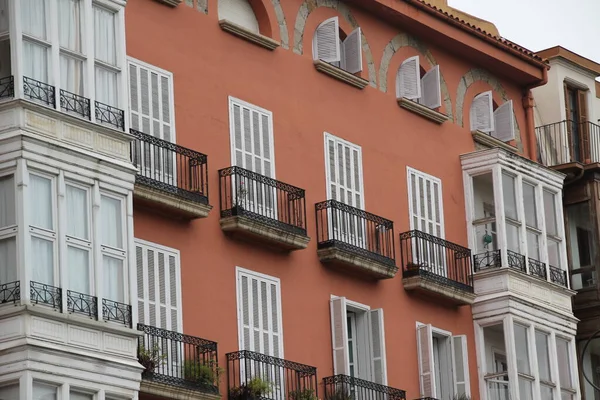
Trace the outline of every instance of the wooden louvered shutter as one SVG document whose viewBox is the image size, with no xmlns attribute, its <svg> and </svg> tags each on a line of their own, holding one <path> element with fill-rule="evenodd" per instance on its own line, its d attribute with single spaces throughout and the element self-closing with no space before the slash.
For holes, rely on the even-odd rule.
<svg viewBox="0 0 600 400">
<path fill-rule="evenodd" d="M 385 342 L 384 320 L 383 315 L 383 309 L 376 309 L 369 312 L 370 333 L 371 341 L 372 373 L 372 381 L 383 385 L 387 385 L 386 357 Z"/>
<path fill-rule="evenodd" d="M 444 230 L 443 214 L 442 185 L 441 180 L 408 167 L 408 187 L 409 199 L 410 225 L 411 229 L 419 230 L 443 239 L 445 235 Z"/>
<path fill-rule="evenodd" d="M 470 395 L 468 363 L 467 348 L 467 340 L 465 335 L 452 336 L 452 349 L 453 369 L 454 391 L 456 396 L 466 395 Z"/>
<path fill-rule="evenodd" d="M 349 358 L 348 335 L 347 320 L 346 299 L 343 297 L 335 297 L 330 300 L 331 319 L 332 341 L 334 372 L 335 375 L 341 374 L 350 375 Z"/>
<path fill-rule="evenodd" d="M 435 397 L 434 359 L 433 356 L 433 342 L 431 325 L 418 325 L 417 330 L 418 360 L 419 364 L 420 388 L 420 397 Z"/>
<path fill-rule="evenodd" d="M 220 20 L 228 20 L 245 28 L 255 33 L 259 34 L 259 24 L 250 3 L 246 0 L 218 0 L 218 16 Z"/>
<path fill-rule="evenodd" d="M 437 108 L 441 106 L 441 91 L 440 78 L 439 65 L 435 65 L 432 69 L 425 73 L 421 81 L 421 96 L 420 103 L 424 105 L 429 108 L 433 109 Z"/>
<path fill-rule="evenodd" d="M 398 71 L 396 82 L 397 88 L 396 86 L 397 97 L 415 100 L 421 97 L 420 65 L 418 55 L 407 59 L 402 63 Z"/>
<path fill-rule="evenodd" d="M 487 91 L 476 96 L 473 100 L 470 110 L 470 123 L 472 131 L 478 130 L 482 132 L 492 132 L 494 129 L 493 106 L 492 91 Z"/>
<path fill-rule="evenodd" d="M 326 20 L 317 27 L 313 41 L 313 58 L 321 60 L 325 62 L 331 63 L 340 61 L 340 50 L 339 27 L 338 17 L 333 17 Z"/>
<path fill-rule="evenodd" d="M 586 163 L 590 163 L 591 159 L 590 144 L 590 136 L 588 120 L 587 101 L 587 91 L 577 90 L 577 98 L 579 113 L 578 117 L 578 121 L 581 132 L 580 131 L 581 141 L 581 148 L 583 153 L 581 156 L 581 160 Z"/>
<path fill-rule="evenodd" d="M 175 251 L 170 251 L 162 247 L 136 241 L 138 300 L 138 318 L 140 323 L 172 331 L 182 331 L 182 318 L 180 307 L 181 291 L 179 273 L 179 254 Z"/>
<path fill-rule="evenodd" d="M 492 132 L 492 136 L 502 141 L 506 142 L 514 139 L 515 135 L 514 130 L 514 119 L 513 104 L 511 100 L 501 105 L 495 110 L 493 114 L 494 118 L 494 131 Z"/>
<path fill-rule="evenodd" d="M 361 148 L 348 142 L 342 140 L 326 133 L 325 137 L 326 145 L 327 168 L 326 168 L 328 188 L 328 198 L 333 199 L 357 208 L 364 209 L 363 183 L 362 180 L 362 159 Z"/>
<path fill-rule="evenodd" d="M 349 34 L 343 42 L 344 69 L 351 73 L 356 73 L 362 71 L 362 58 L 361 35 L 361 28 L 357 28 Z"/>
<path fill-rule="evenodd" d="M 275 357 L 282 358 L 282 347 L 283 343 L 281 323 L 281 295 L 278 281 L 256 276 L 252 274 L 238 271 L 238 311 L 240 339 L 240 349 L 257 352 Z"/>
</svg>

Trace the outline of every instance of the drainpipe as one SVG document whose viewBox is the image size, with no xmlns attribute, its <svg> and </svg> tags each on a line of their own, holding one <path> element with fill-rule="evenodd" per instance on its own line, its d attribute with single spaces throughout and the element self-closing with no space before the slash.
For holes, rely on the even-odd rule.
<svg viewBox="0 0 600 400">
<path fill-rule="evenodd" d="M 549 65 L 543 69 L 543 76 L 541 81 L 533 85 L 526 87 L 522 101 L 526 116 L 526 138 L 529 150 L 529 157 L 532 161 L 537 162 L 537 139 L 535 133 L 535 128 L 534 109 L 535 103 L 531 89 L 547 84 L 548 80 L 548 75 Z"/>
</svg>

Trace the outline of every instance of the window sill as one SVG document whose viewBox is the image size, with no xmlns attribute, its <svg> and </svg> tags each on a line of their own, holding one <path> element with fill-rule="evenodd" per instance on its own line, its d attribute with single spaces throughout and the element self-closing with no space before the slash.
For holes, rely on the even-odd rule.
<svg viewBox="0 0 600 400">
<path fill-rule="evenodd" d="M 435 110 L 431 109 L 412 100 L 407 99 L 403 97 L 397 99 L 398 105 L 403 108 L 414 113 L 423 117 L 437 124 L 441 124 L 449 120 L 448 116 L 442 113 Z"/>
<path fill-rule="evenodd" d="M 157 1 L 171 7 L 176 7 L 180 4 L 181 4 L 183 0 L 155 0 Z"/>
<path fill-rule="evenodd" d="M 368 81 L 362 78 L 356 76 L 350 73 L 323 61 L 319 60 L 314 60 L 315 69 L 320 72 L 330 76 L 336 79 L 344 82 L 361 90 L 365 88 L 369 83 Z"/>
<path fill-rule="evenodd" d="M 477 131 L 472 131 L 472 134 L 474 142 L 478 143 L 486 147 L 493 148 L 500 148 L 515 153 L 519 152 L 517 148 L 493 137 L 487 133 L 476 130 Z"/>
<path fill-rule="evenodd" d="M 257 45 L 272 51 L 278 47 L 280 43 L 273 39 L 268 37 L 251 31 L 243 27 L 228 20 L 223 19 L 219 20 L 219 24 L 222 30 L 232 34 L 250 42 Z"/>
</svg>

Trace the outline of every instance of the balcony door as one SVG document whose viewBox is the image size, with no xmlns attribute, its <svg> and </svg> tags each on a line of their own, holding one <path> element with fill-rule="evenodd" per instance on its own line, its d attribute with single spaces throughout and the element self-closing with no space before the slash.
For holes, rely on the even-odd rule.
<svg viewBox="0 0 600 400">
<path fill-rule="evenodd" d="M 407 167 L 410 224 L 411 230 L 418 230 L 441 239 L 445 238 L 444 226 L 442 192 L 442 184 L 440 179 L 411 168 Z M 434 246 L 432 241 L 418 240 L 412 245 L 413 259 L 418 261 L 420 267 L 441 276 L 447 276 L 447 260 L 442 246 Z M 449 260 L 451 265 L 453 260 Z"/>
<path fill-rule="evenodd" d="M 275 179 L 274 149 L 273 142 L 272 113 L 266 110 L 248 103 L 230 97 L 230 133 L 232 165 L 248 170 L 263 177 Z M 236 201 L 236 206 L 241 206 L 246 210 L 273 219 L 277 219 L 277 195 L 275 185 L 264 180 L 252 174 L 240 173 L 235 174 L 237 182 L 232 183 Z"/>
<path fill-rule="evenodd" d="M 571 157 L 571 161 L 584 162 L 589 158 L 589 134 L 586 123 L 588 119 L 586 102 L 587 98 L 587 91 L 580 90 L 564 84 L 565 98 L 565 109 L 567 121 L 567 130 Z"/>
<path fill-rule="evenodd" d="M 334 200 L 364 211 L 364 196 L 362 166 L 362 154 L 361 147 L 325 132 L 326 177 L 327 185 L 327 196 L 329 200 Z M 332 207 L 328 216 L 329 230 L 333 232 L 332 238 L 361 248 L 367 248 L 365 219 L 351 213 Z"/>
</svg>

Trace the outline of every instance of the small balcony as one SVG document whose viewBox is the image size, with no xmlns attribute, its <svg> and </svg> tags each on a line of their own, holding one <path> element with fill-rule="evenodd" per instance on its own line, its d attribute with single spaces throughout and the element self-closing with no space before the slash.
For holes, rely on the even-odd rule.
<svg viewBox="0 0 600 400">
<path fill-rule="evenodd" d="M 402 390 L 346 375 L 336 375 L 323 378 L 324 394 L 324 400 L 331 400 L 347 399 L 358 400 L 370 400 L 375 399 L 398 400 L 406 400 L 406 392 Z"/>
<path fill-rule="evenodd" d="M 449 302 L 454 305 L 460 305 L 473 304 L 475 298 L 472 273 L 470 249 L 423 232 L 417 230 L 413 230 L 400 234 L 400 245 L 403 274 L 403 283 L 405 290 L 421 295 L 425 298 L 437 297 L 444 302 Z"/>
<path fill-rule="evenodd" d="M 239 167 L 234 166 L 219 170 L 220 188 L 220 223 L 222 230 L 231 236 L 262 243 L 271 248 L 286 251 L 292 251 L 306 248 L 310 239 L 307 235 L 306 226 L 306 214 L 305 191 L 299 188 Z"/>
<path fill-rule="evenodd" d="M 538 161 L 542 164 L 549 167 L 578 162 L 576 163 L 586 164 L 600 162 L 600 126 L 590 121 L 584 122 L 580 122 L 569 120 L 564 120 L 556 123 L 541 126 L 536 128 L 536 132 L 538 147 Z"/>
<path fill-rule="evenodd" d="M 137 324 L 138 330 L 143 332 L 143 336 L 139 338 L 138 347 L 138 362 L 144 367 L 140 392 L 155 396 L 160 398 L 219 399 L 219 376 L 221 371 L 218 365 L 217 343 L 212 341 L 200 338 L 141 324 Z"/>
<path fill-rule="evenodd" d="M 321 262 L 335 267 L 344 271 L 351 271 L 356 274 L 374 279 L 386 279 L 393 278 L 398 270 L 395 264 L 395 258 L 393 222 L 389 220 L 334 200 L 329 200 L 315 204 L 317 233 L 317 253 Z"/>
<path fill-rule="evenodd" d="M 136 205 L 156 211 L 171 217 L 188 220 L 207 217 L 212 207 L 208 203 L 207 156 L 195 151 L 135 130 L 131 130 L 131 134 L 137 139 L 132 143 L 131 152 L 132 162 L 138 168 L 134 193 Z"/>
<path fill-rule="evenodd" d="M 4 283 L 0 283 L 0 305 L 5 304 L 12 304 L 16 305 L 20 303 L 20 281 L 13 281 L 15 282 Z"/>
<path fill-rule="evenodd" d="M 243 350 L 226 354 L 227 360 L 228 400 L 245 400 L 268 399 L 293 400 L 303 400 L 318 399 L 316 367 L 306 365 L 254 352 Z"/>
</svg>

